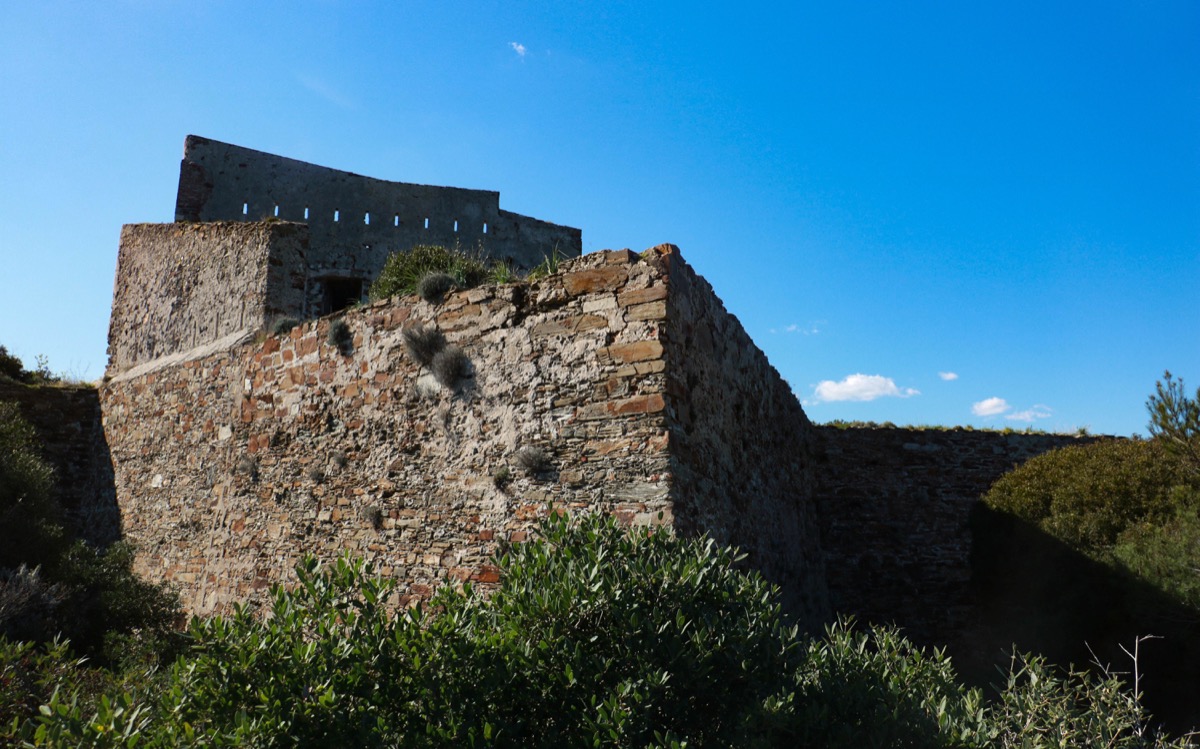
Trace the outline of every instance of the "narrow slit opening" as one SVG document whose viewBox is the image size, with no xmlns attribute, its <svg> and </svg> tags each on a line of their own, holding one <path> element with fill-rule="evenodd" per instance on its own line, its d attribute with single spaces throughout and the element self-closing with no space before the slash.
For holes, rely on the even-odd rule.
<svg viewBox="0 0 1200 749">
<path fill-rule="evenodd" d="M 424 228 L 427 229 L 429 228 L 429 219 L 425 217 L 424 222 Z"/>
<path fill-rule="evenodd" d="M 244 215 L 248 215 L 248 203 L 244 202 L 243 205 L 242 210 L 242 214 Z"/>
<path fill-rule="evenodd" d="M 340 211 L 335 209 L 333 216 L 333 221 L 335 222 L 339 222 L 340 218 Z"/>
</svg>

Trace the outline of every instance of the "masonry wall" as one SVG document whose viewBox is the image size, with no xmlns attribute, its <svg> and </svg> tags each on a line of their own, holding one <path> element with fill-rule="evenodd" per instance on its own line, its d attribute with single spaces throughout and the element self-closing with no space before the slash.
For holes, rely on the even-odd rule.
<svg viewBox="0 0 1200 749">
<path fill-rule="evenodd" d="M 198 614 L 221 610 L 238 600 L 261 600 L 269 583 L 285 580 L 301 554 L 362 556 L 404 581 L 400 600 L 424 596 L 443 579 L 495 582 L 497 573 L 487 562 L 498 541 L 524 539 L 532 519 L 550 503 L 611 511 L 629 523 L 672 522 L 661 367 L 654 367 L 661 319 L 635 319 L 617 295 L 662 284 L 654 269 L 628 253 L 603 253 L 576 260 L 566 273 L 537 284 L 483 288 L 454 294 L 438 307 L 411 298 L 368 305 L 341 317 L 353 333 L 353 352 L 346 356 L 326 340 L 332 319 L 313 320 L 289 333 L 134 376 L 118 377 L 101 389 L 105 420 L 126 534 L 140 546 L 139 572 L 180 584 L 187 607 Z M 415 324 L 436 325 L 471 358 L 475 376 L 454 392 L 439 386 L 406 354 L 401 330 Z M 529 445 L 552 453 L 552 471 L 528 477 L 513 463 L 514 452 Z M 594 273 L 614 265 L 623 269 L 619 284 L 595 286 Z M 508 466 L 514 481 L 498 487 L 492 475 Z"/>
<path fill-rule="evenodd" d="M 305 312 L 305 254 L 309 245 L 306 226 L 286 222 L 219 223 L 135 224 L 122 227 L 109 336 L 109 375 L 115 374 L 156 359 L 258 329 L 277 316 L 303 316 Z"/>
<path fill-rule="evenodd" d="M 815 506 L 833 610 L 868 621 L 899 624 L 918 641 L 927 644 L 951 643 L 976 611 L 971 589 L 971 510 L 996 479 L 1024 461 L 1050 450 L 1095 439 L 1064 435 L 1008 433 L 962 429 L 850 428 L 817 426 Z"/>
<path fill-rule="evenodd" d="M 116 377 L 101 389 L 106 427 L 126 535 L 140 546 L 139 572 L 181 585 L 186 606 L 197 614 L 223 610 L 238 600 L 262 600 L 269 584 L 286 580 L 301 554 L 363 556 L 402 581 L 398 604 L 425 596 L 442 580 L 495 583 L 498 571 L 488 563 L 499 541 L 524 541 L 534 519 L 550 505 L 608 512 L 633 525 L 671 524 L 688 533 L 705 530 L 750 552 L 751 563 L 788 588 L 794 607 L 813 624 L 828 615 L 818 538 L 807 504 L 811 479 L 805 459 L 806 420 L 769 435 L 746 433 L 748 409 L 795 416 L 800 410 L 783 382 L 676 250 L 668 246 L 637 256 L 627 251 L 598 253 L 566 263 L 561 274 L 533 283 L 459 291 L 437 306 L 412 298 L 385 301 L 214 354 L 201 350 L 185 361 Z M 442 386 L 407 354 L 402 331 L 415 325 L 437 326 L 471 359 L 474 375 L 454 390 Z M 541 447 L 553 457 L 550 470 L 527 476 L 515 456 L 525 447 Z M 329 327 L 341 321 L 352 331 L 352 347 L 330 344 Z M 508 484 L 495 479 L 504 470 L 513 477 Z"/>
<path fill-rule="evenodd" d="M 673 247 L 666 246 L 653 251 L 669 283 L 669 295 L 646 294 L 636 297 L 649 316 L 665 305 L 668 322 L 663 337 L 668 418 L 671 440 L 674 509 L 678 526 L 686 532 L 706 531 L 720 543 L 738 546 L 746 555 L 746 564 L 782 587 L 786 608 L 802 616 L 809 627 L 817 627 L 829 617 L 824 561 L 813 504 L 813 429 L 791 389 L 750 338 L 736 317 L 728 313 L 708 282 L 694 272 Z"/>
<path fill-rule="evenodd" d="M 65 512 L 64 522 L 69 529 L 94 545 L 107 545 L 120 537 L 120 518 L 115 497 L 112 468 L 101 425 L 101 411 L 97 389 L 90 387 L 31 386 L 0 380 L 0 402 L 16 402 L 23 418 L 33 426 L 37 434 L 42 456 L 54 469 L 54 496 Z"/>
</svg>

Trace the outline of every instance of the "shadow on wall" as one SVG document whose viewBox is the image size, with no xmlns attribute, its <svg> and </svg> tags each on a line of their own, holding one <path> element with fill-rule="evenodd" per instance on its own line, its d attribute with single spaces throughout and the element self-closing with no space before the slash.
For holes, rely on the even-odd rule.
<svg viewBox="0 0 1200 749">
<path fill-rule="evenodd" d="M 1177 734 L 1200 725 L 1200 612 L 1181 604 L 1139 580 L 1095 562 L 1025 521 L 978 504 L 972 512 L 972 591 L 977 604 L 977 618 L 966 627 L 960 640 L 949 651 L 963 679 L 982 686 L 996 681 L 995 664 L 1005 664 L 1014 645 L 1020 651 L 1041 653 L 1056 664 L 1095 668 L 1094 659 L 1133 682 L 1133 662 L 1121 650 L 1122 644 L 1132 652 L 1135 638 L 1150 634 L 1162 638 L 1141 643 L 1138 664 L 1146 708 Z"/>
<path fill-rule="evenodd" d="M 116 498 L 112 459 L 102 425 L 98 390 L 90 387 L 33 386 L 0 382 L 0 401 L 16 402 L 23 416 L 37 431 L 43 458 L 54 468 L 54 495 L 64 513 L 65 524 L 69 532 L 95 546 L 104 547 L 121 539 L 121 517 Z"/>
</svg>

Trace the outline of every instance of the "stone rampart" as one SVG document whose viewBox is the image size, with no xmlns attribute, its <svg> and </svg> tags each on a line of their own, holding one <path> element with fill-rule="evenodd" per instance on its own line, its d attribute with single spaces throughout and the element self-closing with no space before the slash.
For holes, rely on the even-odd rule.
<svg viewBox="0 0 1200 749">
<path fill-rule="evenodd" d="M 220 222 L 200 224 L 129 224 L 122 228 L 109 334 L 109 375 L 233 335 L 258 330 L 278 316 L 305 316 L 305 254 L 308 248 L 308 229 L 300 224 L 281 222 L 230 223 Z"/>
<path fill-rule="evenodd" d="M 873 622 L 899 624 L 924 645 L 950 643 L 976 610 L 971 588 L 971 510 L 999 476 L 1032 457 L 1054 449 L 1097 438 L 1037 433 L 1010 433 L 964 429 L 816 427 L 815 505 L 833 610 Z"/>
<path fill-rule="evenodd" d="M 301 555 L 359 554 L 402 581 L 399 604 L 425 596 L 442 580 L 495 583 L 497 572 L 488 561 L 500 542 L 524 540 L 534 517 L 549 505 L 610 512 L 631 525 L 672 524 L 687 532 L 704 530 L 747 549 L 754 563 L 787 588 L 809 622 L 828 616 L 819 546 L 809 505 L 808 424 L 783 381 L 673 247 L 665 246 L 638 256 L 627 251 L 596 253 L 565 263 L 561 273 L 538 282 L 458 291 L 436 306 L 412 297 L 383 301 L 216 352 L 119 375 L 100 390 L 126 535 L 141 547 L 137 568 L 151 578 L 180 584 L 186 606 L 197 614 L 227 609 L 235 601 L 261 601 L 269 584 L 285 580 Z M 403 331 L 416 325 L 435 326 L 469 357 L 474 374 L 453 390 L 440 384 L 406 352 Z M 548 470 L 526 475 L 516 455 L 527 446 L 544 450 L 551 458 Z M 753 415 L 766 412 L 800 418 L 765 435 Z M 351 337 L 331 343 L 330 327 L 345 324 Z"/>
</svg>

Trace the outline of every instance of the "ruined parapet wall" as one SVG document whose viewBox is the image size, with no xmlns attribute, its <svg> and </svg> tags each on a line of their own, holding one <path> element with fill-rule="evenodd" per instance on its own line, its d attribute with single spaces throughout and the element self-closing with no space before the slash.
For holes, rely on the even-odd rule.
<svg viewBox="0 0 1200 749">
<path fill-rule="evenodd" d="M 299 224 L 272 221 L 249 223 L 163 224 L 129 224 L 122 228 L 109 336 L 109 376 L 115 375 L 141 364 L 263 327 L 278 316 L 302 317 L 305 313 L 305 288 L 304 259 L 308 243 L 307 228 Z"/>
<path fill-rule="evenodd" d="M 177 221 L 255 221 L 270 217 L 309 224 L 313 251 L 308 258 L 310 275 L 373 279 L 381 269 L 388 254 L 420 244 L 433 244 L 472 250 L 480 246 L 490 257 L 509 260 L 518 268 L 531 269 L 556 250 L 562 257 L 577 257 L 582 251 L 581 231 L 499 209 L 499 192 L 383 181 L 191 135 L 185 141 L 175 216 Z"/>
<path fill-rule="evenodd" d="M 812 428 L 793 392 L 734 316 L 727 312 L 707 281 L 682 260 L 677 249 L 667 246 L 654 250 L 668 280 L 669 295 L 641 292 L 629 298 L 650 316 L 666 305 L 667 325 L 663 339 L 672 458 L 672 495 L 677 525 L 686 532 L 706 531 L 720 543 L 738 546 L 747 556 L 746 564 L 782 587 L 787 608 L 805 617 L 808 627 L 818 627 L 830 614 L 818 526 L 813 507 Z"/>
<path fill-rule="evenodd" d="M 106 432 L 113 458 L 126 535 L 141 549 L 136 568 L 151 578 L 179 584 L 186 607 L 197 614 L 226 609 L 236 600 L 262 601 L 269 583 L 285 580 L 302 553 L 330 559 L 347 552 L 364 557 L 401 581 L 401 600 L 427 595 L 443 579 L 495 582 L 497 571 L 487 563 L 499 540 L 523 540 L 533 518 L 550 503 L 609 511 L 632 523 L 672 522 L 662 368 L 653 366 L 662 319 L 641 319 L 612 299 L 663 284 L 653 268 L 628 253 L 601 253 L 569 263 L 565 273 L 534 284 L 481 288 L 453 294 L 439 307 L 409 297 L 376 303 L 344 314 L 354 343 L 348 356 L 328 342 L 330 318 L 305 323 L 288 334 L 110 382 L 102 388 Z M 401 330 L 418 323 L 435 324 L 470 357 L 475 374 L 455 393 L 440 387 L 406 354 Z M 515 463 L 514 452 L 525 446 L 540 447 L 553 456 L 549 471 L 530 477 Z M 619 266 L 621 282 L 601 288 L 591 285 L 593 272 Z M 513 478 L 508 484 L 494 478 L 506 468 Z"/>
<path fill-rule="evenodd" d="M 974 612 L 970 589 L 971 510 L 999 476 L 1032 457 L 1054 449 L 1095 439 L 1064 435 L 1011 433 L 962 429 L 846 428 L 818 426 L 816 508 L 833 610 L 869 621 L 900 624 L 923 645 L 951 643 Z"/>
<path fill-rule="evenodd" d="M 97 390 L 89 386 L 29 386 L 0 379 L 0 402 L 15 402 L 23 418 L 31 424 L 37 433 L 41 455 L 54 468 L 54 497 L 65 512 L 64 522 L 69 530 L 90 543 L 103 546 L 118 539 L 120 535 L 120 519 L 114 492 L 112 467 L 102 429 L 100 404 Z"/>
</svg>

